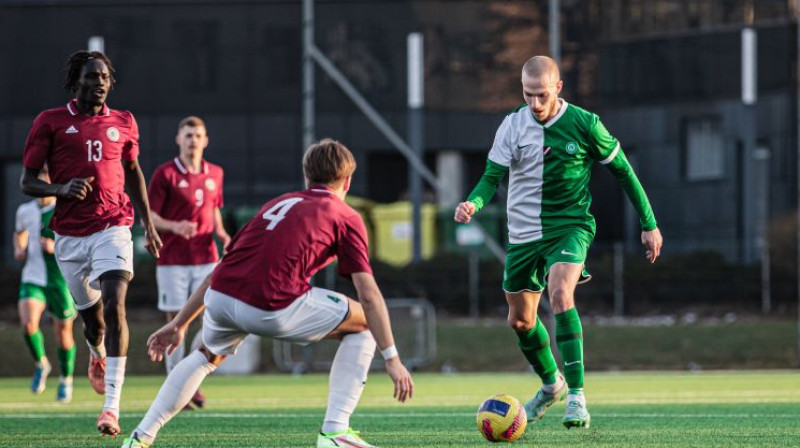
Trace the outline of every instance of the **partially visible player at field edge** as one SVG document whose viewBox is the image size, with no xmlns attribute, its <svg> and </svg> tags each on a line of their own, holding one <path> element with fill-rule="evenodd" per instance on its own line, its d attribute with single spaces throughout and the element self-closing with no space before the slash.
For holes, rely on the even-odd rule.
<svg viewBox="0 0 800 448">
<path fill-rule="evenodd" d="M 356 164 L 352 153 L 341 143 L 326 139 L 312 145 L 304 155 L 303 166 L 308 190 L 284 194 L 265 203 L 260 210 L 233 238 L 228 252 L 201 288 L 195 292 L 173 321 L 150 336 L 148 343 L 151 358 L 158 360 L 182 343 L 188 324 L 205 308 L 202 331 L 204 346 L 190 354 L 172 370 L 144 418 L 125 442 L 122 448 L 141 448 L 150 446 L 160 428 L 184 406 L 203 380 L 229 355 L 233 354 L 249 333 L 304 345 L 324 339 L 342 340 L 330 370 L 328 408 L 317 441 L 317 448 L 338 447 L 372 448 L 350 426 L 350 417 L 360 399 L 377 343 L 381 350 L 387 372 L 394 382 L 394 397 L 403 402 L 413 395 L 413 383 L 396 350 L 386 305 L 373 276 L 368 257 L 366 229 L 360 215 L 344 202 Z M 337 292 L 310 286 L 312 276 L 331 262 L 338 258 L 338 272 L 352 280 L 359 296 L 358 302 Z"/>
<path fill-rule="evenodd" d="M 47 377 L 53 368 L 45 354 L 44 336 L 40 328 L 41 320 L 46 308 L 54 321 L 54 331 L 58 345 L 56 351 L 59 362 L 60 375 L 56 396 L 57 402 L 66 403 L 72 400 L 74 366 L 76 350 L 73 335 L 73 321 L 77 314 L 72 297 L 61 274 L 54 256 L 54 235 L 49 225 L 55 206 L 55 197 L 43 197 L 25 203 L 19 206 L 16 213 L 15 231 L 13 236 L 14 256 L 15 260 L 25 263 L 22 271 L 18 307 L 25 341 L 35 362 L 35 369 L 30 390 L 35 394 L 40 394 L 45 390 Z M 38 176 L 46 182 L 50 180 L 45 166 Z"/>
<path fill-rule="evenodd" d="M 591 278 L 585 268 L 586 254 L 595 236 L 595 221 L 590 212 L 591 196 L 588 187 L 593 163 L 598 162 L 612 172 L 638 212 L 642 230 L 641 239 L 651 264 L 659 256 L 663 241 L 648 199 L 617 139 L 610 135 L 597 116 L 558 97 L 563 85 L 556 63 L 548 57 L 536 56 L 527 61 L 522 70 L 523 96 L 527 104 L 505 118 L 497 131 L 484 174 L 466 201 L 456 206 L 455 221 L 467 224 L 473 215 L 491 200 L 496 188 L 506 174 L 510 172 L 509 191 L 507 204 L 509 241 L 503 285 L 509 308 L 508 322 L 519 338 L 519 347 L 543 382 L 542 389 L 524 406 L 530 421 L 539 421 L 550 406 L 566 396 L 567 407 L 563 422 L 566 427 L 587 427 L 591 424 L 584 394 L 583 336 L 581 322 L 574 303 L 575 286 Z M 545 326 L 537 317 L 540 296 L 546 285 L 556 320 L 556 341 L 563 360 L 564 374 L 560 374 L 549 345 L 549 336 Z"/>
<path fill-rule="evenodd" d="M 105 403 L 97 421 L 97 427 L 101 434 L 115 436 L 119 431 L 119 406 L 124 377 L 129 338 L 125 309 L 125 299 L 129 282 L 133 275 L 133 253 L 131 233 L 134 217 L 131 201 L 137 208 L 146 233 L 146 246 L 155 257 L 162 246 L 152 220 L 146 194 L 146 183 L 137 159 L 139 152 L 139 130 L 133 115 L 129 111 L 113 110 L 106 104 L 107 96 L 114 84 L 113 67 L 110 60 L 101 52 L 78 51 L 70 56 L 65 67 L 66 74 L 65 89 L 75 96 L 65 105 L 44 111 L 36 117 L 25 143 L 21 188 L 24 193 L 36 197 L 54 196 L 58 197 L 51 226 L 55 234 L 55 255 L 83 321 L 84 334 L 91 353 L 89 378 L 95 390 L 106 395 Z M 41 181 L 37 176 L 47 163 L 51 182 Z"/>
<path fill-rule="evenodd" d="M 231 240 L 224 227 L 220 209 L 223 205 L 223 168 L 204 159 L 204 152 L 210 142 L 204 120 L 190 115 L 179 122 L 175 140 L 179 150 L 178 156 L 157 167 L 150 179 L 148 193 L 154 223 L 163 240 L 161 255 L 157 262 L 156 272 L 158 288 L 158 309 L 166 314 L 167 322 L 172 320 L 194 290 L 198 289 L 206 277 L 211 273 L 219 258 L 215 234 L 225 248 Z M 184 356 L 184 344 L 180 344 L 173 353 L 165 357 L 165 363 L 168 374 Z M 198 389 L 191 401 L 195 406 L 204 407 L 205 396 Z M 194 345 L 199 342 L 199 332 Z"/>
</svg>

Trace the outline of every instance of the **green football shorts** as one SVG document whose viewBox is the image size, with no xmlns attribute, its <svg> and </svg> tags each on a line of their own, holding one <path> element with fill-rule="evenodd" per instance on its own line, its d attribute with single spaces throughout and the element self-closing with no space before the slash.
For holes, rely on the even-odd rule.
<svg viewBox="0 0 800 448">
<path fill-rule="evenodd" d="M 44 287 L 30 283 L 21 283 L 19 293 L 19 300 L 33 299 L 45 303 L 48 311 L 54 318 L 62 321 L 74 318 L 77 314 L 73 299 L 66 285 L 62 284 Z"/>
<path fill-rule="evenodd" d="M 546 286 L 548 272 L 555 263 L 570 263 L 584 266 L 581 276 L 578 283 L 583 283 L 590 280 L 591 276 L 585 268 L 585 262 L 588 250 L 594 239 L 589 233 L 579 230 L 575 230 L 563 236 L 559 237 L 518 244 L 509 244 L 502 288 L 507 292 L 517 292 L 526 291 L 541 292 Z"/>
</svg>

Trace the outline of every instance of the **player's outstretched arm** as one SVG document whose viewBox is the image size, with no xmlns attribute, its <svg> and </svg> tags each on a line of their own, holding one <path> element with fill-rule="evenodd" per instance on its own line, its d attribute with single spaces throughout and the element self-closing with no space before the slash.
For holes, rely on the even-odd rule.
<svg viewBox="0 0 800 448">
<path fill-rule="evenodd" d="M 205 308 L 204 301 L 205 294 L 210 285 L 211 274 L 206 278 L 199 288 L 193 292 L 188 301 L 171 321 L 155 332 L 148 339 L 148 353 L 152 361 L 161 361 L 165 354 L 172 354 L 176 348 L 182 344 L 187 330 L 190 324 Z"/>
<path fill-rule="evenodd" d="M 352 274 L 352 279 L 358 294 L 359 300 L 364 310 L 368 326 L 375 339 L 385 361 L 386 369 L 394 384 L 394 396 L 399 402 L 404 402 L 413 396 L 413 381 L 408 371 L 402 363 L 395 347 L 389 316 L 385 301 L 372 274 L 362 272 Z"/>
<path fill-rule="evenodd" d="M 157 258 L 160 256 L 160 251 L 162 247 L 162 243 L 154 224 L 152 217 L 147 195 L 147 187 L 143 173 L 137 159 L 127 161 L 123 161 L 125 176 L 125 185 L 132 202 L 140 216 L 142 217 L 145 230 L 146 246 L 149 252 Z"/>
</svg>

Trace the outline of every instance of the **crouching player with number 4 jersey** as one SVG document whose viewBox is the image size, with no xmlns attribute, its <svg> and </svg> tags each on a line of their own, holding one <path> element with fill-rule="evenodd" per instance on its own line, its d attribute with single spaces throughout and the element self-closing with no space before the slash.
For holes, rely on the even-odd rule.
<svg viewBox="0 0 800 448">
<path fill-rule="evenodd" d="M 317 437 L 317 447 L 370 447 L 349 424 L 350 417 L 358 403 L 377 344 L 385 361 L 385 367 L 394 384 L 394 397 L 403 402 L 412 397 L 413 383 L 396 350 L 386 305 L 373 276 L 368 257 L 366 229 L 360 216 L 344 202 L 356 164 L 351 152 L 339 142 L 325 139 L 311 146 L 304 156 L 303 165 L 308 190 L 283 195 L 268 202 L 234 237 L 227 253 L 201 288 L 194 293 L 172 321 L 150 336 L 147 348 L 153 360 L 159 360 L 182 344 L 189 323 L 205 308 L 202 332 L 204 345 L 175 366 L 143 419 L 122 448 L 149 447 L 160 428 L 183 408 L 206 377 L 251 334 L 307 345 L 325 338 L 341 340 L 330 371 L 328 407 L 321 430 Z M 337 258 L 339 274 L 352 279 L 358 294 L 359 302 L 333 291 L 312 287 L 309 283 L 312 276 L 331 262 Z"/>
<path fill-rule="evenodd" d="M 589 210 L 591 199 L 588 187 L 593 162 L 598 162 L 610 169 L 630 199 L 639 215 L 642 229 L 641 239 L 651 263 L 659 256 L 663 240 L 647 197 L 616 139 L 610 135 L 597 116 L 557 98 L 563 86 L 556 63 L 548 57 L 538 56 L 528 60 L 522 70 L 523 95 L 527 105 L 508 115 L 500 126 L 489 154 L 485 173 L 467 200 L 456 207 L 455 218 L 456 222 L 465 223 L 490 200 L 503 177 L 510 172 L 508 203 L 509 244 L 503 286 L 509 307 L 508 322 L 517 334 L 519 347 L 543 382 L 542 388 L 525 406 L 529 421 L 539 421 L 550 406 L 566 397 L 567 407 L 563 422 L 566 427 L 588 427 L 590 423 L 583 390 L 584 383 L 583 338 L 581 322 L 574 303 L 574 292 L 577 284 L 591 279 L 584 267 L 587 253 L 595 235 L 595 222 Z M 556 320 L 556 340 L 564 365 L 564 375 L 560 373 L 549 345 L 550 341 L 546 326 L 536 317 L 540 296 L 546 285 Z"/>
</svg>

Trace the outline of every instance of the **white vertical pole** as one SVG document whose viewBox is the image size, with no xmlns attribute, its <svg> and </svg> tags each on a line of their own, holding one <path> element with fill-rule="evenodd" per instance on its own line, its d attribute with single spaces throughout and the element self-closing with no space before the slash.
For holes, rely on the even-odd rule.
<svg viewBox="0 0 800 448">
<path fill-rule="evenodd" d="M 797 241 L 798 245 L 797 250 L 797 266 L 798 308 L 797 312 L 798 324 L 797 340 L 798 356 L 800 359 L 800 79 L 799 77 L 797 89 L 797 104 L 796 117 L 798 121 L 796 128 L 798 132 L 796 143 L 797 147 L 797 169 L 796 173 L 797 177 Z M 796 0 L 795 7 L 797 16 L 796 19 L 797 51 L 795 64 L 800 64 L 800 0 Z"/>
<path fill-rule="evenodd" d="M 559 64 L 561 59 L 560 24 L 560 0 L 549 0 L 549 32 L 550 54 L 552 58 Z"/>
<path fill-rule="evenodd" d="M 306 149 L 312 144 L 315 139 L 315 78 L 314 65 L 315 63 L 311 54 L 311 49 L 314 44 L 314 0 L 303 0 L 303 112 L 302 119 L 303 147 L 300 154 L 304 154 Z"/>
<path fill-rule="evenodd" d="M 105 53 L 104 36 L 91 36 L 88 40 L 87 45 L 88 51 L 92 52 L 97 51 Z"/>
<path fill-rule="evenodd" d="M 408 93 L 408 138 L 409 144 L 418 158 L 424 161 L 424 133 L 423 112 L 424 102 L 423 35 L 417 32 L 409 34 L 407 38 L 407 71 Z M 409 163 L 408 173 L 409 185 L 409 193 L 413 208 L 412 215 L 412 260 L 415 264 L 421 260 L 421 239 L 422 178 L 420 173 Z"/>
</svg>

